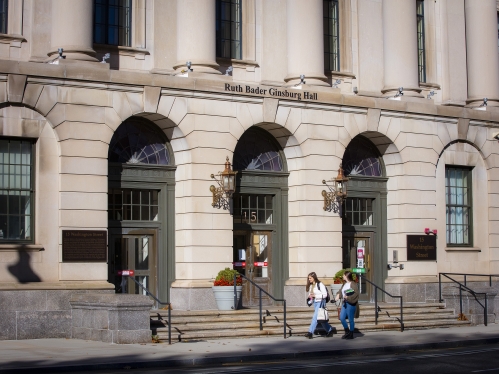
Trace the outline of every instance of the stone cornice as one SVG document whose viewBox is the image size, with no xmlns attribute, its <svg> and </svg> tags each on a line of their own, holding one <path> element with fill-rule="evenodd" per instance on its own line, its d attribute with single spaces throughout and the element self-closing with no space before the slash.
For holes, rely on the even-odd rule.
<svg viewBox="0 0 499 374">
<path fill-rule="evenodd" d="M 245 86 L 243 92 L 228 92 L 225 86 L 227 82 L 209 79 L 211 77 L 195 78 L 153 74 L 145 72 L 134 72 L 102 69 L 102 71 L 89 68 L 87 64 L 80 67 L 76 64 L 68 65 L 54 65 L 20 61 L 0 60 L 0 74 L 19 74 L 28 76 L 28 84 L 35 80 L 37 84 L 73 86 L 100 89 L 141 92 L 144 86 L 156 86 L 168 91 L 172 95 L 181 94 L 188 97 L 196 97 L 219 100 L 241 100 L 261 99 L 272 96 L 262 94 L 246 93 L 246 86 L 252 88 L 263 87 L 262 85 L 231 82 L 231 84 Z M 329 92 L 322 87 L 316 91 L 310 86 L 310 92 L 317 92 L 317 100 L 300 100 L 293 98 L 274 97 L 281 101 L 285 101 L 287 106 L 307 107 L 311 109 L 318 105 L 322 108 L 334 106 L 345 108 L 352 108 L 353 112 L 373 108 L 380 109 L 385 113 L 402 113 L 406 116 L 412 114 L 417 116 L 426 115 L 431 116 L 432 120 L 441 120 L 445 117 L 450 118 L 463 118 L 486 122 L 494 122 L 493 127 L 499 124 L 499 113 L 493 110 L 487 111 L 480 111 L 467 108 L 439 105 L 435 105 L 431 100 L 411 101 L 404 101 L 388 100 L 381 98 L 341 94 L 333 91 Z M 268 92 L 270 87 L 265 86 Z"/>
</svg>

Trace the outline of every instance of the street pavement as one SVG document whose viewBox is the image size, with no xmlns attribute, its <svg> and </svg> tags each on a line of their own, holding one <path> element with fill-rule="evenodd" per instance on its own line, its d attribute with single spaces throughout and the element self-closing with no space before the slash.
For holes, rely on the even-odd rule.
<svg viewBox="0 0 499 374">
<path fill-rule="evenodd" d="M 484 326 L 445 328 L 426 330 L 386 331 L 357 334 L 355 340 L 342 340 L 338 334 L 331 338 L 319 337 L 310 340 L 300 336 L 293 336 L 287 339 L 276 337 L 192 341 L 175 343 L 118 345 L 89 341 L 66 339 L 50 339 L 7 341 L 0 341 L 0 373 L 47 373 L 140 368 L 191 368 L 198 365 L 216 365 L 284 360 L 322 359 L 332 356 L 338 357 L 351 355 L 357 357 L 365 355 L 404 353 L 422 350 L 480 346 L 485 346 L 499 343 L 499 324 Z"/>
</svg>

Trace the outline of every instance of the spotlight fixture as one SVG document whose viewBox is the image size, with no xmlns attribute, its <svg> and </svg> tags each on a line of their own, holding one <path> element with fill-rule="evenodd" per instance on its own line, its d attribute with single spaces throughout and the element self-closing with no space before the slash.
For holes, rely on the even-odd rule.
<svg viewBox="0 0 499 374">
<path fill-rule="evenodd" d="M 356 86 L 354 86 L 353 89 L 354 94 L 358 94 L 358 87 Z"/>
<path fill-rule="evenodd" d="M 194 70 L 192 69 L 191 68 L 191 61 L 187 61 L 186 64 L 187 70 L 188 72 L 192 72 Z"/>
<path fill-rule="evenodd" d="M 101 64 L 102 63 L 106 63 L 106 60 L 110 58 L 110 53 L 106 53 L 102 58 Z"/>
<path fill-rule="evenodd" d="M 305 80 L 305 76 L 306 75 L 302 74 L 300 76 L 300 83 L 298 84 L 306 84 Z"/>
<path fill-rule="evenodd" d="M 341 208 L 343 200 L 345 200 L 347 196 L 347 184 L 349 179 L 345 177 L 343 173 L 342 164 L 340 164 L 337 177 L 328 181 L 323 180 L 322 183 L 328 187 L 329 191 L 323 190 L 322 195 L 324 199 L 323 211 L 332 211 L 335 213 L 340 213 L 341 217 Z M 333 182 L 334 186 L 327 185 L 327 182 Z"/>
<path fill-rule="evenodd" d="M 337 79 L 332 83 L 332 87 L 334 88 L 338 88 L 338 86 L 341 82 L 341 79 Z"/>
<path fill-rule="evenodd" d="M 229 66 L 226 70 L 225 75 L 227 76 L 232 75 L 233 70 L 233 66 Z"/>
<path fill-rule="evenodd" d="M 486 107 L 488 102 L 488 99 L 487 98 L 483 98 L 483 101 L 481 105 L 479 106 L 482 107 Z"/>
<path fill-rule="evenodd" d="M 57 58 L 64 59 L 67 57 L 65 56 L 63 56 L 63 48 L 58 48 L 58 51 L 59 57 Z"/>
<path fill-rule="evenodd" d="M 395 95 L 394 97 L 399 97 L 404 95 L 403 91 L 403 87 L 400 87 L 399 86 L 398 91 Z"/>
<path fill-rule="evenodd" d="M 431 99 L 435 94 L 435 91 L 430 91 L 428 95 L 427 94 L 427 99 Z"/>
<path fill-rule="evenodd" d="M 218 188 L 211 184 L 210 189 L 211 193 L 212 191 L 213 197 L 212 206 L 220 209 L 229 210 L 231 209 L 231 202 L 232 196 L 235 191 L 236 180 L 235 182 L 237 172 L 233 171 L 228 156 L 226 158 L 225 168 L 223 172 L 218 172 L 217 176 L 211 173 L 211 178 L 217 182 Z"/>
</svg>

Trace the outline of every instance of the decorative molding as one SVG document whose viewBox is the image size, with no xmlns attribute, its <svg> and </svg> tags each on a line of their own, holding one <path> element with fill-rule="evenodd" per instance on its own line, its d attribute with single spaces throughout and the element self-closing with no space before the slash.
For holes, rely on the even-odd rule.
<svg viewBox="0 0 499 374">
<path fill-rule="evenodd" d="M 156 179 L 159 181 L 174 181 L 175 177 L 175 167 L 152 167 L 149 165 L 141 165 L 133 166 L 125 164 L 119 165 L 110 165 L 108 172 L 110 179 L 120 179 L 135 180 L 140 181 L 144 179 Z"/>
<path fill-rule="evenodd" d="M 24 37 L 23 35 L 15 34 L 0 34 L 0 43 L 5 44 L 10 44 L 11 47 L 16 47 L 20 48 L 22 43 L 27 41 Z"/>
</svg>

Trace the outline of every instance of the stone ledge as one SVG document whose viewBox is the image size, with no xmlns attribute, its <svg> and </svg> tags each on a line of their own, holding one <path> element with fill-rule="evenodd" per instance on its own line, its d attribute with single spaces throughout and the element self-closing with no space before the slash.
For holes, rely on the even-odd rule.
<svg viewBox="0 0 499 374">
<path fill-rule="evenodd" d="M 114 284 L 109 283 L 106 281 L 96 281 L 82 282 L 63 281 L 59 282 L 31 282 L 22 284 L 13 282 L 6 282 L 0 283 L 0 291 L 18 291 L 41 290 L 114 290 L 115 288 Z"/>
</svg>

